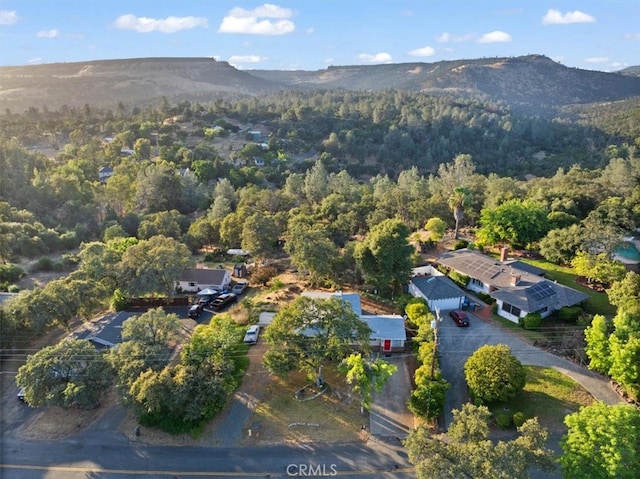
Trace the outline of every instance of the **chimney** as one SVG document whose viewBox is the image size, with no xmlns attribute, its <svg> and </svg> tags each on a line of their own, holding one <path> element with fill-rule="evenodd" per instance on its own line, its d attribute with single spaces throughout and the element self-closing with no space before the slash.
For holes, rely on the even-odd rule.
<svg viewBox="0 0 640 479">
<path fill-rule="evenodd" d="M 521 279 L 521 276 L 519 275 L 511 275 L 511 280 L 510 282 L 511 286 L 517 286 Z"/>
<path fill-rule="evenodd" d="M 501 247 L 500 257 L 500 261 L 503 262 L 507 260 L 508 247 L 503 247 L 502 249 Z"/>
</svg>

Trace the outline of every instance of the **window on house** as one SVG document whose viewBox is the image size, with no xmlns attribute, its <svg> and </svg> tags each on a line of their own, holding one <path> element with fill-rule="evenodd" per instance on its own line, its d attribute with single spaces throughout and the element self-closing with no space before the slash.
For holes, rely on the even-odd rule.
<svg viewBox="0 0 640 479">
<path fill-rule="evenodd" d="M 477 279 L 473 278 L 471 278 L 470 283 L 470 285 L 472 285 L 478 288 L 484 288 L 484 286 L 483 282 Z"/>
<path fill-rule="evenodd" d="M 194 287 L 198 285 L 194 282 L 189 282 L 189 286 L 192 287 Z"/>
<path fill-rule="evenodd" d="M 502 307 L 501 309 L 506 312 L 515 316 L 519 317 L 521 313 L 521 309 L 509 304 L 509 303 L 504 302 L 502 303 Z"/>
</svg>

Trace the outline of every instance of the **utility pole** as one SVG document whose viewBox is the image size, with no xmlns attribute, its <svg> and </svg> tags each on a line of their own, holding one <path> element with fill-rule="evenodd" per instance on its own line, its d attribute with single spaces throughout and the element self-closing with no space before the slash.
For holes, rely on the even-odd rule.
<svg viewBox="0 0 640 479">
<path fill-rule="evenodd" d="M 436 357 L 437 353 L 438 337 L 438 324 L 441 320 L 440 313 L 440 309 L 436 307 L 435 311 L 436 313 L 436 319 L 431 321 L 431 327 L 434 332 L 434 341 L 432 358 L 431 363 L 431 372 L 430 377 L 432 382 L 434 380 L 435 370 Z"/>
</svg>

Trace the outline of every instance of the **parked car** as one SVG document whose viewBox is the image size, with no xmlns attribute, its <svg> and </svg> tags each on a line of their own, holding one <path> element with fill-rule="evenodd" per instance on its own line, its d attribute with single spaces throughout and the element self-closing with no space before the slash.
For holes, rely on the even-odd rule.
<svg viewBox="0 0 640 479">
<path fill-rule="evenodd" d="M 241 295 L 248 286 L 248 282 L 246 281 L 238 281 L 233 287 L 231 292 L 237 295 Z"/>
<path fill-rule="evenodd" d="M 461 310 L 454 310 L 449 312 L 449 315 L 457 325 L 457 326 L 462 327 L 467 327 L 471 324 L 470 323 L 469 319 L 465 312 Z"/>
<path fill-rule="evenodd" d="M 201 314 L 203 310 L 203 306 L 200 304 L 195 304 L 190 307 L 190 308 L 188 312 L 188 317 L 194 319 L 198 318 Z"/>
<path fill-rule="evenodd" d="M 260 326 L 258 325 L 253 325 L 248 328 L 248 329 L 244 337 L 244 343 L 247 344 L 256 344 L 258 339 L 260 330 Z"/>
<path fill-rule="evenodd" d="M 213 300 L 210 304 L 210 308 L 217 311 L 223 310 L 224 308 L 237 301 L 237 296 L 232 293 L 224 293 L 219 296 Z"/>
<path fill-rule="evenodd" d="M 25 390 L 24 388 L 20 388 L 17 394 L 17 399 L 22 402 L 25 402 Z"/>
</svg>

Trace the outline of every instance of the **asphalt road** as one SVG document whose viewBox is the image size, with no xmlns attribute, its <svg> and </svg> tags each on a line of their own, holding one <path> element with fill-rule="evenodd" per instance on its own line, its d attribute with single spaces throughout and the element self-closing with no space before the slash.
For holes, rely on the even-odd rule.
<svg viewBox="0 0 640 479">
<path fill-rule="evenodd" d="M 108 433 L 101 437 L 91 434 L 82 434 L 70 439 L 59 442 L 26 442 L 3 437 L 0 476 L 4 479 L 70 479 L 171 478 L 209 477 L 213 478 L 276 477 L 305 477 L 334 476 L 356 478 L 408 479 L 416 477 L 400 444 L 376 443 L 371 445 L 355 444 L 287 446 L 256 447 L 246 448 L 167 447 L 149 446 L 129 442 Z"/>
</svg>

